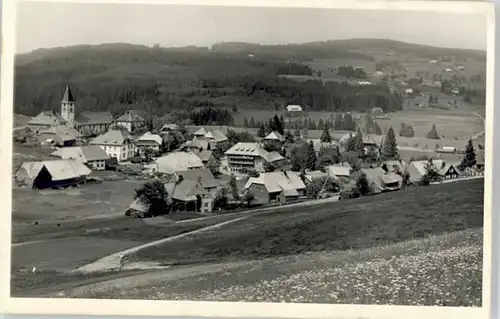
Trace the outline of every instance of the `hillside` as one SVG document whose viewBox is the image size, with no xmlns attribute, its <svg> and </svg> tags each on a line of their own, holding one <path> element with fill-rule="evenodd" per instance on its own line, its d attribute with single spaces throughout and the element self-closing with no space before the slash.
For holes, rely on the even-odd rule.
<svg viewBox="0 0 500 319">
<path fill-rule="evenodd" d="M 242 43 L 223 43 L 214 45 L 211 49 L 203 47 L 164 48 L 122 43 L 77 46 L 39 50 L 16 56 L 15 93 L 15 112 L 33 116 L 43 110 L 57 108 L 65 86 L 70 83 L 78 100 L 78 111 L 89 110 L 99 111 L 108 110 L 115 114 L 132 107 L 145 110 L 149 113 L 160 116 L 173 110 L 190 110 L 199 106 L 230 107 L 237 105 L 239 109 L 281 109 L 288 104 L 306 105 L 312 110 L 344 111 L 349 110 L 365 111 L 376 104 L 388 112 L 402 109 L 401 97 L 390 94 L 386 85 L 373 85 L 367 88 L 332 82 L 324 85 L 318 78 L 303 82 L 279 77 L 283 75 L 312 76 L 315 72 L 309 62 L 316 59 L 343 60 L 347 58 L 374 63 L 371 53 L 361 53 L 365 50 L 398 50 L 405 54 L 409 52 L 416 56 L 427 57 L 446 54 L 481 60 L 483 54 L 477 51 L 436 48 L 387 40 L 359 39 L 320 42 L 290 45 L 261 45 Z"/>
<path fill-rule="evenodd" d="M 483 226 L 483 202 L 484 180 L 480 179 L 431 186 L 367 197 L 311 207 L 282 209 L 272 213 L 259 216 L 255 216 L 219 229 L 142 250 L 134 258 L 141 260 L 152 260 L 166 264 L 185 264 L 255 259 L 322 251 L 355 249 L 373 247 L 439 234 Z"/>
</svg>

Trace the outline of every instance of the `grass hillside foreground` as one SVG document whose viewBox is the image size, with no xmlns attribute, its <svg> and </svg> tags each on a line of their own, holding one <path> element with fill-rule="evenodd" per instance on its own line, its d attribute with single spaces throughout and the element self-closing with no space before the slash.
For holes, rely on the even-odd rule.
<svg viewBox="0 0 500 319">
<path fill-rule="evenodd" d="M 482 287 L 483 179 L 430 186 L 308 208 L 279 210 L 265 215 L 254 216 L 212 231 L 192 236 L 140 251 L 132 260 L 148 260 L 176 266 L 170 271 L 181 271 L 177 275 L 143 282 L 132 280 L 133 286 L 126 288 L 126 282 L 109 283 L 65 292 L 67 296 L 80 297 L 154 299 L 180 299 L 203 300 L 368 303 L 417 305 L 481 306 Z M 209 268 L 211 263 L 221 263 L 221 267 Z"/>
</svg>

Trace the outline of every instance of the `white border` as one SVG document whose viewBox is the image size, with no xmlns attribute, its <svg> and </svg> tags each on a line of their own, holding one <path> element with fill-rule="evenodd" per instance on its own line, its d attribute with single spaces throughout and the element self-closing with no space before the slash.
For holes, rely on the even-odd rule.
<svg viewBox="0 0 500 319">
<path fill-rule="evenodd" d="M 19 314 L 45 314 L 169 316 L 281 318 L 401 318 L 405 317 L 426 318 L 485 318 L 491 316 L 491 265 L 492 181 L 493 163 L 492 159 L 494 118 L 494 76 L 495 20 L 494 4 L 485 2 L 415 1 L 377 1 L 281 0 L 240 0 L 236 1 L 212 0 L 187 0 L 183 1 L 163 0 L 108 0 L 104 1 L 90 0 L 51 0 L 51 2 L 120 3 L 203 5 L 228 5 L 270 7 L 295 7 L 382 10 L 410 10 L 484 14 L 488 21 L 487 62 L 486 134 L 485 209 L 484 219 L 483 292 L 483 308 L 473 308 L 349 305 L 257 303 L 162 301 L 126 300 L 54 299 L 28 298 L 10 298 L 10 216 L 12 200 L 10 191 L 2 192 L 3 214 L 0 215 L 0 265 L 1 269 L 0 278 L 1 286 L 0 313 Z M 0 140 L 0 178 L 2 190 L 11 189 L 12 133 L 13 119 L 12 115 L 13 95 L 13 60 L 15 49 L 15 4 L 21 0 L 3 1 L 3 12 L 2 27 L 3 35 L 1 79 Z"/>
</svg>

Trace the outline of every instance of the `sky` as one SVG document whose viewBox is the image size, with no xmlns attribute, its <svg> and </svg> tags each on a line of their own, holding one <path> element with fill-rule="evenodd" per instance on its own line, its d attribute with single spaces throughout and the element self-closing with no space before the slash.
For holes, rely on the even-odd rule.
<svg viewBox="0 0 500 319">
<path fill-rule="evenodd" d="M 429 11 L 397 11 L 294 8 L 222 7 L 166 5 L 123 4 L 101 4 L 25 2 L 18 5 L 17 12 L 17 22 L 16 53 L 25 53 L 35 49 L 84 44 L 93 44 L 121 42 L 150 45 L 157 43 L 166 47 L 175 47 L 191 45 L 208 46 L 219 42 L 238 41 L 266 44 L 282 44 L 352 38 L 383 38 L 446 47 L 486 50 L 486 23 L 484 15 L 476 14 L 444 13 Z"/>
</svg>

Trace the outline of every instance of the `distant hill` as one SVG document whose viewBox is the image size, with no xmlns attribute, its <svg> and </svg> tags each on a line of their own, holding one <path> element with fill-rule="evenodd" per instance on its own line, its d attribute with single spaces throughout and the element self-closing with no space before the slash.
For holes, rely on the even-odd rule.
<svg viewBox="0 0 500 319">
<path fill-rule="evenodd" d="M 32 116 L 43 110 L 58 109 L 64 88 L 68 84 L 72 85 L 77 100 L 77 110 L 109 110 L 114 114 L 128 108 L 138 108 L 159 116 L 173 110 L 190 110 L 200 106 L 249 108 L 282 109 L 287 104 L 298 104 L 307 105 L 314 110 L 354 110 L 363 111 L 369 105 L 379 105 L 387 112 L 400 109 L 400 100 L 389 93 L 386 86 L 363 89 L 333 82 L 326 85 L 319 81 L 301 83 L 278 76 L 284 74 L 312 76 L 314 71 L 305 62 L 318 58 L 338 59 L 353 58 L 373 61 L 373 57 L 363 53 L 363 49 L 374 48 L 396 51 L 431 58 L 442 55 L 459 55 L 470 58 L 481 59 L 486 55 L 479 51 L 438 48 L 388 40 L 368 39 L 353 39 L 286 45 L 263 45 L 236 42 L 215 44 L 211 48 L 203 47 L 162 48 L 122 43 L 115 43 L 96 45 L 82 45 L 38 50 L 16 56 L 15 93 L 15 112 Z"/>
</svg>

